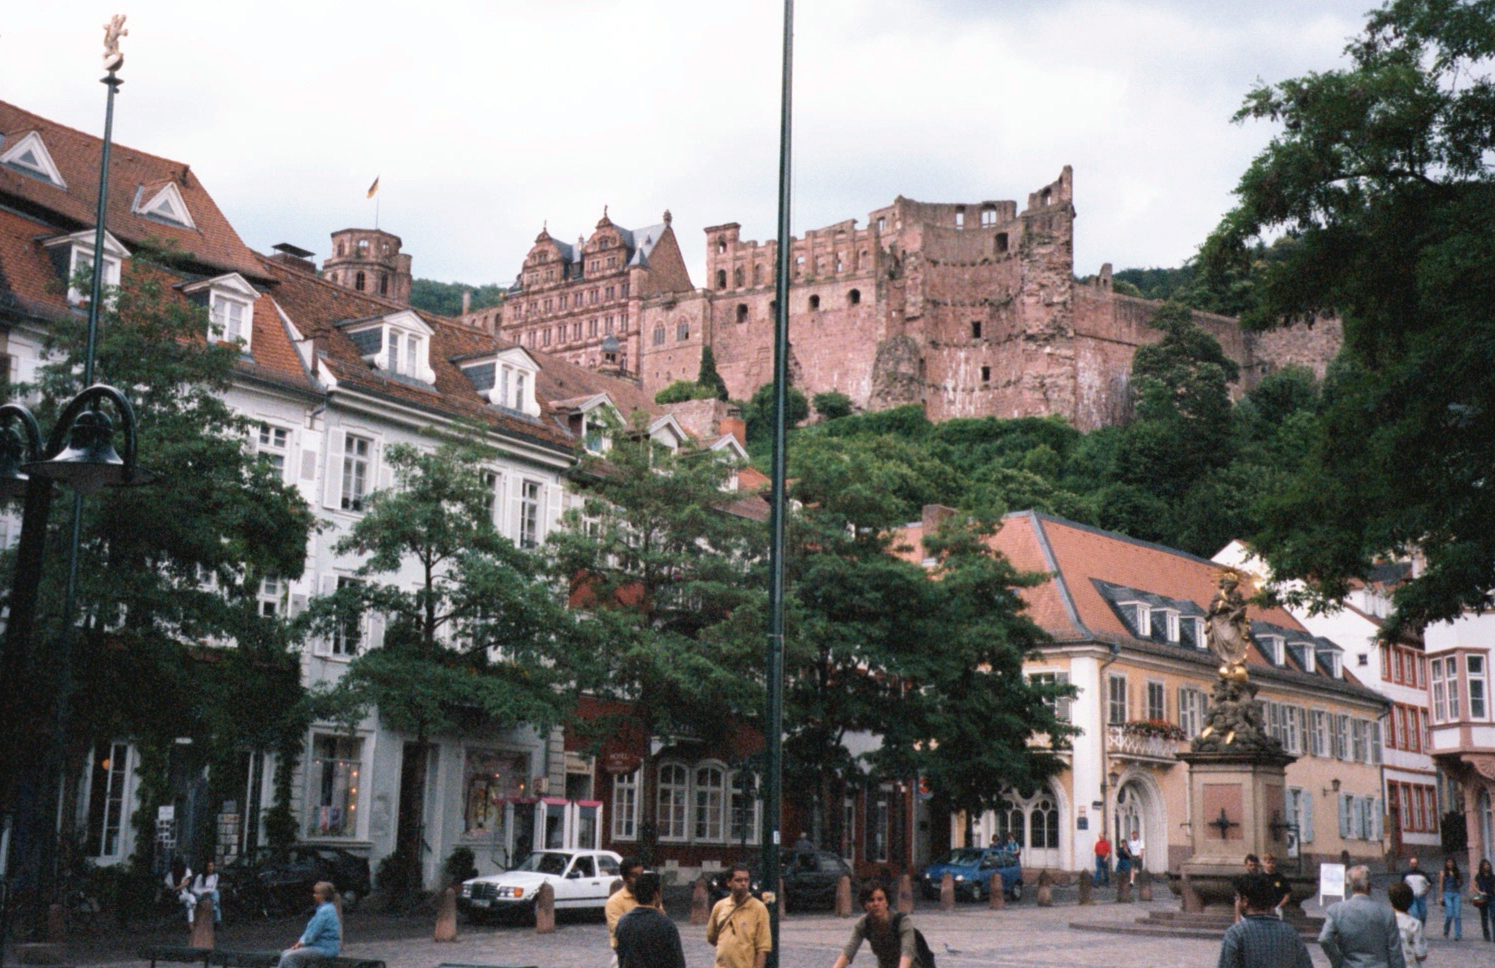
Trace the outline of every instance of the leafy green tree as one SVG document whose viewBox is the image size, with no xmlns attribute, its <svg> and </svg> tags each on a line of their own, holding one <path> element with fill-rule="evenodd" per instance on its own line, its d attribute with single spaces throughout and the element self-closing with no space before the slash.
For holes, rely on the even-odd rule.
<svg viewBox="0 0 1495 968">
<path fill-rule="evenodd" d="M 716 396 L 716 392 L 713 388 L 697 383 L 686 381 L 675 381 L 671 385 L 657 393 L 654 398 L 656 404 L 665 405 L 703 399 L 711 399 Z"/>
<path fill-rule="evenodd" d="M 411 307 L 429 312 L 450 317 L 458 316 L 462 313 L 463 293 L 472 293 L 469 309 L 473 311 L 502 306 L 506 290 L 504 286 L 493 284 L 474 286 L 458 282 L 446 283 L 425 279 L 415 279 L 412 284 L 411 295 Z"/>
<path fill-rule="evenodd" d="M 102 312 L 94 379 L 123 389 L 137 413 L 140 463 L 160 476 L 158 484 L 101 491 L 84 499 L 74 631 L 64 638 L 62 617 L 72 500 L 53 501 L 35 630 L 27 643 L 7 643 L 4 672 L 0 676 L 0 779 L 41 776 L 39 759 L 54 741 L 57 704 L 67 709 L 63 754 L 64 802 L 70 812 L 89 744 L 94 737 L 129 736 L 148 758 L 169 749 L 176 737 L 192 737 L 197 754 L 229 774 L 251 749 L 293 755 L 299 744 L 300 669 L 281 622 L 261 615 L 256 600 L 264 577 L 295 578 L 302 572 L 313 517 L 299 495 L 248 446 L 253 425 L 226 405 L 240 350 L 208 341 L 209 315 L 173 292 L 169 256 L 140 249 Z M 53 320 L 44 339 L 45 362 L 32 386 L 17 389 L 32 400 L 43 428 L 49 428 L 81 386 L 85 320 L 70 314 Z M 20 837 L 13 873 L 26 870 L 39 839 Z M 146 782 L 141 791 L 147 801 L 166 792 Z M 9 800 L 16 788 L 3 782 L 0 800 Z M 156 802 L 142 806 L 154 821 Z"/>
<path fill-rule="evenodd" d="M 836 420 L 851 415 L 853 411 L 852 400 L 846 395 L 836 391 L 831 391 L 814 395 L 812 401 L 815 411 L 825 420 Z"/>
<path fill-rule="evenodd" d="M 773 430 L 774 408 L 774 386 L 770 383 L 760 387 L 743 407 L 743 414 L 747 427 L 747 435 L 750 442 L 763 443 L 771 441 Z M 809 403 L 803 392 L 792 386 L 787 389 L 785 419 L 787 427 L 793 427 L 808 418 L 810 412 Z"/>
<path fill-rule="evenodd" d="M 649 736 L 695 736 L 709 742 L 725 740 L 737 715 L 756 715 L 762 706 L 761 641 L 762 581 L 749 579 L 763 555 L 764 525 L 732 511 L 741 495 L 726 488 L 733 466 L 721 452 L 690 450 L 673 453 L 651 439 L 642 425 L 615 428 L 606 457 L 585 456 L 574 482 L 583 497 L 583 507 L 568 512 L 547 545 L 555 575 L 572 583 L 572 600 L 581 610 L 580 631 L 587 636 L 592 663 L 581 683 L 603 698 L 630 702 L 630 719 Z M 643 802 L 652 803 L 656 776 L 652 752 L 645 758 Z M 640 834 L 646 854 L 651 853 L 657 828 L 647 819 Z"/>
<path fill-rule="evenodd" d="M 1237 188 L 1238 203 L 1206 243 L 1202 261 L 1214 273 L 1240 272 L 1253 246 L 1268 234 L 1286 232 L 1296 242 L 1288 256 L 1262 273 L 1243 321 L 1256 327 L 1335 314 L 1343 320 L 1347 361 L 1325 390 L 1324 413 L 1306 465 L 1292 488 L 1271 502 L 1258 544 L 1281 579 L 1302 581 L 1320 599 L 1337 600 L 1384 555 L 1422 554 L 1427 567 L 1396 595 L 1398 621 L 1416 625 L 1495 605 L 1495 514 L 1487 497 L 1489 468 L 1495 465 L 1495 319 L 1488 310 L 1495 295 L 1495 83 L 1489 67 L 1495 52 L 1495 6 L 1486 1 L 1396 0 L 1371 13 L 1363 34 L 1348 45 L 1346 66 L 1254 89 L 1237 117 L 1279 124 L 1278 134 L 1245 172 Z"/>
<path fill-rule="evenodd" d="M 418 890 L 421 824 L 431 739 L 477 725 L 504 729 L 527 723 L 543 732 L 567 713 L 567 688 L 576 685 L 577 671 L 568 651 L 571 622 L 562 590 L 547 579 L 540 556 L 519 549 L 493 528 L 492 488 L 482 475 L 496 454 L 475 429 L 464 435 L 442 439 L 430 450 L 402 443 L 388 448 L 395 486 L 369 495 L 367 511 L 335 546 L 337 554 L 361 556 L 360 580 L 314 602 L 304 618 L 308 628 L 323 636 L 355 636 L 365 614 L 385 624 L 384 636 L 358 655 L 330 691 L 320 696 L 319 710 L 325 717 L 352 723 L 376 709 L 382 720 L 411 738 L 404 749 L 393 877 L 395 889 Z M 399 580 L 413 570 L 414 583 Z"/>
<path fill-rule="evenodd" d="M 717 371 L 714 356 L 714 351 L 710 345 L 705 345 L 703 349 L 699 373 L 696 381 L 700 386 L 712 389 L 717 399 L 725 401 L 730 397 L 724 380 Z"/>
</svg>

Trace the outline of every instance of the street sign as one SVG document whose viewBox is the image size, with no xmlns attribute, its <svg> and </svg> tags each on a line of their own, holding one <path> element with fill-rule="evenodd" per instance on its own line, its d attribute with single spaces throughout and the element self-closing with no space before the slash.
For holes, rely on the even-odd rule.
<svg viewBox="0 0 1495 968">
<path fill-rule="evenodd" d="M 606 754 L 603 758 L 603 768 L 606 773 L 615 775 L 622 774 L 630 774 L 635 772 L 642 766 L 642 758 L 636 754 L 625 752 L 615 752 Z"/>
</svg>

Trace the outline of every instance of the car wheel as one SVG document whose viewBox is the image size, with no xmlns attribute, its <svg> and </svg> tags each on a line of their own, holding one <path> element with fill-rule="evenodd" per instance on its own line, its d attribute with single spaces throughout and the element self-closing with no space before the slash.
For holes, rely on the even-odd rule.
<svg viewBox="0 0 1495 968">
<path fill-rule="evenodd" d="M 1020 902 L 1022 898 L 1022 884 L 1019 882 L 1012 887 L 1011 892 L 1011 900 L 1015 902 Z"/>
<path fill-rule="evenodd" d="M 971 890 L 971 896 L 972 900 L 978 902 L 982 900 L 984 896 L 984 892 L 982 886 L 979 881 L 972 883 Z"/>
</svg>

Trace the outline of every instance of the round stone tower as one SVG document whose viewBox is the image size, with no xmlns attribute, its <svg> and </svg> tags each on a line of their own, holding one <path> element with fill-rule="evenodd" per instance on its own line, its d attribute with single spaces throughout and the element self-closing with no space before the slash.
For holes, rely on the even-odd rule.
<svg viewBox="0 0 1495 968">
<path fill-rule="evenodd" d="M 351 228 L 332 233 L 332 254 L 323 262 L 323 274 L 330 281 L 367 294 L 388 299 L 403 305 L 409 305 L 412 283 L 411 256 L 400 252 L 402 242 L 398 236 L 381 230 Z"/>
</svg>

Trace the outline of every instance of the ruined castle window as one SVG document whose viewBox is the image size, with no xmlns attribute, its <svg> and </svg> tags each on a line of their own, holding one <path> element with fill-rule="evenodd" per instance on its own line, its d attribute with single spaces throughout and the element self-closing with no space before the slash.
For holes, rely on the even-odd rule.
<svg viewBox="0 0 1495 968">
<path fill-rule="evenodd" d="M 659 346 L 665 342 L 665 329 L 663 324 L 656 326 L 653 335 L 653 345 Z"/>
<path fill-rule="evenodd" d="M 755 264 L 753 271 L 753 284 L 755 287 L 762 285 L 763 269 L 762 264 Z"/>
<path fill-rule="evenodd" d="M 677 341 L 688 341 L 690 334 L 690 326 L 688 321 L 684 319 L 677 320 Z"/>
<path fill-rule="evenodd" d="M 802 275 L 805 262 L 805 256 L 796 256 L 795 277 L 798 278 Z"/>
<path fill-rule="evenodd" d="M 724 254 L 727 250 L 727 244 L 724 236 L 718 236 L 717 241 L 717 254 Z"/>
<path fill-rule="evenodd" d="M 972 321 L 971 326 L 971 334 L 973 339 L 982 339 L 982 325 L 981 321 Z"/>
<path fill-rule="evenodd" d="M 387 273 L 381 273 L 379 289 L 381 295 L 388 295 L 388 277 Z"/>
<path fill-rule="evenodd" d="M 736 308 L 736 321 L 739 323 L 745 323 L 748 319 L 748 305 L 739 303 Z"/>
<path fill-rule="evenodd" d="M 879 217 L 877 220 L 877 231 L 882 232 L 886 230 L 886 219 L 883 217 Z"/>
<path fill-rule="evenodd" d="M 367 239 L 360 239 L 357 244 L 359 258 L 366 256 L 369 247 L 369 243 Z"/>
<path fill-rule="evenodd" d="M 957 230 L 963 229 L 964 225 L 964 218 L 965 214 L 963 209 L 958 209 L 955 213 L 955 226 Z"/>
<path fill-rule="evenodd" d="M 1041 194 L 1041 205 L 1046 206 L 1051 205 L 1051 189 L 1045 188 Z"/>
<path fill-rule="evenodd" d="M 727 272 L 723 269 L 717 271 L 716 278 L 716 287 L 719 289 L 725 289 L 727 286 Z"/>
<path fill-rule="evenodd" d="M 552 329 L 547 327 L 542 332 L 542 339 L 543 345 L 548 346 L 552 343 Z"/>
<path fill-rule="evenodd" d="M 607 268 L 614 268 L 616 265 L 616 257 L 611 256 L 607 258 Z"/>
<path fill-rule="evenodd" d="M 609 301 L 615 298 L 615 286 L 608 286 L 605 291 L 604 298 Z"/>
<path fill-rule="evenodd" d="M 854 306 L 859 305 L 861 300 L 861 292 L 857 289 L 851 289 L 848 293 L 848 304 Z"/>
<path fill-rule="evenodd" d="M 744 284 L 744 272 L 742 267 L 738 267 L 734 269 L 734 287 L 741 288 Z"/>
<path fill-rule="evenodd" d="M 572 339 L 580 339 L 582 335 L 582 325 L 580 321 L 578 321 L 573 324 L 573 330 Z"/>
<path fill-rule="evenodd" d="M 1008 252 L 1008 233 L 998 233 L 995 242 L 995 250 L 997 254 Z"/>
<path fill-rule="evenodd" d="M 337 247 L 337 254 L 342 257 L 345 253 L 345 245 L 343 241 L 339 241 Z"/>
<path fill-rule="evenodd" d="M 629 294 L 629 284 L 625 282 L 620 285 L 620 296 L 623 298 L 627 298 Z"/>
<path fill-rule="evenodd" d="M 366 282 L 364 272 L 360 271 L 355 274 L 355 289 L 359 291 L 364 291 Z"/>
<path fill-rule="evenodd" d="M 614 318 L 611 314 L 605 317 L 605 330 L 606 334 L 611 334 L 614 330 Z"/>
<path fill-rule="evenodd" d="M 596 304 L 598 300 L 598 291 L 595 289 L 588 291 L 588 300 L 589 304 Z"/>
<path fill-rule="evenodd" d="M 544 312 L 548 313 L 552 311 L 552 299 L 548 298 L 544 300 Z"/>
<path fill-rule="evenodd" d="M 598 321 L 595 317 L 588 321 L 588 337 L 594 337 L 598 335 Z"/>
<path fill-rule="evenodd" d="M 981 382 L 986 383 L 990 383 L 991 370 L 990 366 L 981 366 Z"/>
<path fill-rule="evenodd" d="M 820 307 L 820 297 L 817 295 L 810 295 L 808 302 L 808 308 L 811 310 L 818 310 Z"/>
</svg>

